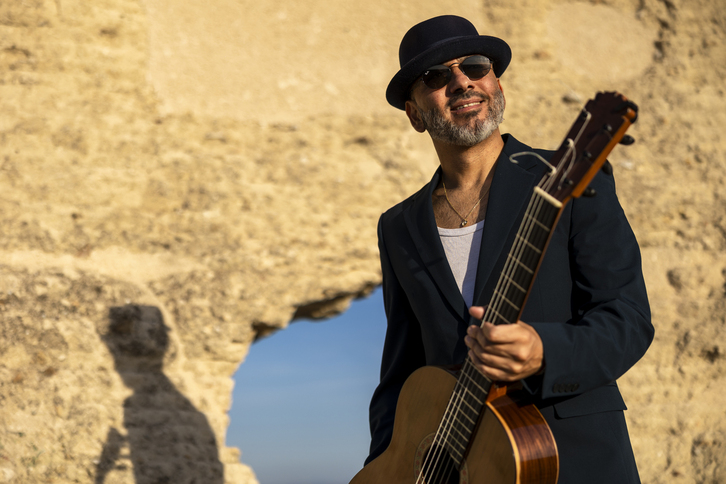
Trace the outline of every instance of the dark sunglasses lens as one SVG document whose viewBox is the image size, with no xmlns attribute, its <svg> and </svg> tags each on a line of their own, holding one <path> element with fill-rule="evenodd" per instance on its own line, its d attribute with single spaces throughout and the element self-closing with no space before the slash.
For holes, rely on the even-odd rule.
<svg viewBox="0 0 726 484">
<path fill-rule="evenodd" d="M 464 60 L 459 66 L 463 73 L 471 80 L 477 80 L 487 75 L 491 69 L 491 62 L 487 57 L 481 56 L 471 56 Z"/>
<path fill-rule="evenodd" d="M 486 57 L 481 55 L 474 55 L 467 58 L 461 63 L 457 65 L 467 77 L 472 80 L 477 80 L 487 75 L 491 69 L 492 65 L 490 60 Z M 422 78 L 425 85 L 430 88 L 435 90 L 443 87 L 449 83 L 452 77 L 452 73 L 451 68 L 443 65 L 438 65 L 430 68 L 423 74 Z"/>
<path fill-rule="evenodd" d="M 440 66 L 435 66 L 428 69 L 423 75 L 423 81 L 426 86 L 432 89 L 439 89 L 447 85 L 451 78 L 451 70 L 447 67 L 442 65 Z"/>
</svg>

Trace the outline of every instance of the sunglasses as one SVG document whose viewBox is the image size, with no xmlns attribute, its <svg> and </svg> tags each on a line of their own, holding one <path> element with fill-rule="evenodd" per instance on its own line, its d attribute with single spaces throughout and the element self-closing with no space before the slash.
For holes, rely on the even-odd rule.
<svg viewBox="0 0 726 484">
<path fill-rule="evenodd" d="M 420 79 L 430 89 L 437 90 L 447 85 L 453 77 L 452 67 L 457 66 L 465 76 L 471 80 L 477 80 L 482 78 L 488 74 L 492 67 L 492 63 L 490 59 L 482 55 L 473 55 L 468 57 L 459 63 L 454 63 L 449 66 L 441 65 L 436 65 L 431 67 L 425 71 Z"/>
</svg>

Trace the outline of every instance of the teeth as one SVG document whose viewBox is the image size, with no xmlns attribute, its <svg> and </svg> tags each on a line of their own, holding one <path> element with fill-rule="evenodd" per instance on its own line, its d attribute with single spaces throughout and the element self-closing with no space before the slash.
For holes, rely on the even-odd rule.
<svg viewBox="0 0 726 484">
<path fill-rule="evenodd" d="M 474 102 L 470 103 L 457 107 L 456 110 L 458 110 L 471 106 L 480 104 L 480 102 Z"/>
</svg>

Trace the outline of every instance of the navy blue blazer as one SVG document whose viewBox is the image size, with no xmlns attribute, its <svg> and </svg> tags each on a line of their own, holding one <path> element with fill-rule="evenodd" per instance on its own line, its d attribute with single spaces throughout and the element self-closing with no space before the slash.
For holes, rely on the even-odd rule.
<svg viewBox="0 0 726 484">
<path fill-rule="evenodd" d="M 641 358 L 652 341 L 653 331 L 637 242 L 618 201 L 612 176 L 600 172 L 590 185 L 597 191 L 596 197 L 575 199 L 565 206 L 520 319 L 532 325 L 543 341 L 545 368 L 543 374 L 525 379 L 525 387 L 553 430 L 560 456 L 560 483 L 639 482 L 622 410 L 626 408 L 615 381 Z M 378 227 L 384 302 L 388 323 L 381 368 L 381 379 L 370 404 L 371 452 L 366 463 L 384 451 L 390 441 L 397 398 L 404 381 L 415 370 L 424 365 L 449 365 L 462 363 L 467 353 L 464 337 L 469 321 L 468 310 L 450 269 L 437 230 L 431 199 L 442 173 L 438 169 L 429 185 L 381 215 Z M 510 155 L 534 150 L 548 160 L 552 152 L 533 149 L 504 134 L 505 146 L 497 161 L 486 214 L 477 271 L 474 298 L 475 306 L 488 304 L 534 187 L 544 174 L 545 166 L 532 155 L 520 156 L 512 163 Z"/>
</svg>

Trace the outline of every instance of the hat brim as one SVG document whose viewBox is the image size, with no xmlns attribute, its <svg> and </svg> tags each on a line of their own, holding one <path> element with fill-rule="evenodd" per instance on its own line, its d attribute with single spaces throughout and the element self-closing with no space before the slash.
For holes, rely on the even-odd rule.
<svg viewBox="0 0 726 484">
<path fill-rule="evenodd" d="M 447 40 L 441 43 L 433 45 L 428 49 L 412 59 L 403 66 L 390 81 L 386 91 L 386 100 L 393 106 L 404 111 L 406 102 L 409 98 L 409 92 L 412 84 L 425 70 L 434 65 L 443 63 L 462 56 L 476 54 L 484 55 L 492 60 L 494 73 L 498 79 L 508 66 L 511 60 L 511 50 L 507 43 L 498 38 L 489 36 L 466 36 Z"/>
</svg>

